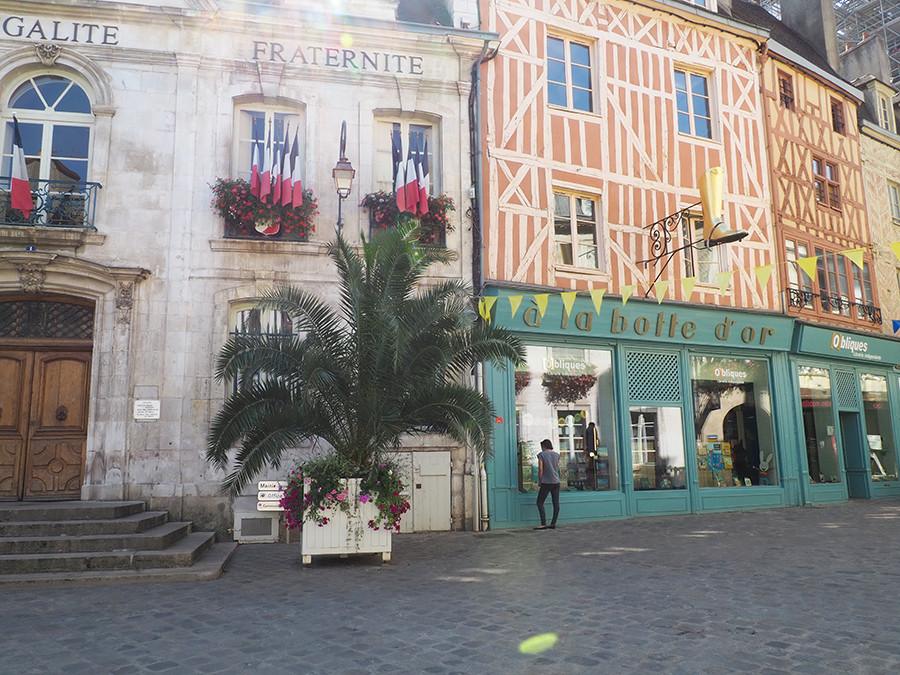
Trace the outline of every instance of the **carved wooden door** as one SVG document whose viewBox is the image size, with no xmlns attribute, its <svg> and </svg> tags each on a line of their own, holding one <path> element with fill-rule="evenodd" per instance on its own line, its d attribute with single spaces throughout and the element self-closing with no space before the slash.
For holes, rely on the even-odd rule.
<svg viewBox="0 0 900 675">
<path fill-rule="evenodd" d="M 0 499 L 78 499 L 83 479 L 89 394 L 90 352 L 41 351 L 31 352 L 0 352 Z"/>
</svg>

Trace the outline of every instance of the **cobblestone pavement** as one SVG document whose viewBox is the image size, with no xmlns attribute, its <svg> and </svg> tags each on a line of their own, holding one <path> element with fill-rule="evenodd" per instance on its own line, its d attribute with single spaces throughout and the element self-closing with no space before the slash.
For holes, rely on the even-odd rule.
<svg viewBox="0 0 900 675">
<path fill-rule="evenodd" d="M 408 535 L 395 538 L 394 563 L 383 566 L 369 559 L 323 561 L 301 570 L 296 546 L 241 546 L 224 577 L 215 582 L 3 589 L 0 600 L 0 672 L 5 673 L 429 673 L 900 673 L 900 501 L 882 501 L 825 507 L 714 515 L 662 517 L 562 527 L 558 530 Z M 519 641 L 545 631 L 559 634 L 556 647 L 535 657 L 518 653 Z"/>
</svg>

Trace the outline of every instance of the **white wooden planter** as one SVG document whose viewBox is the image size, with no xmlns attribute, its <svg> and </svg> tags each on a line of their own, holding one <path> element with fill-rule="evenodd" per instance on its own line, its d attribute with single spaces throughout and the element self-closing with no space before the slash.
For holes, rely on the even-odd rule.
<svg viewBox="0 0 900 675">
<path fill-rule="evenodd" d="M 360 504 L 358 500 L 360 479 L 347 479 L 345 484 L 351 506 L 349 514 L 337 509 L 327 512 L 328 523 L 321 527 L 312 522 L 304 522 L 302 530 L 301 551 L 302 563 L 306 565 L 311 564 L 313 556 L 363 554 L 380 553 L 384 562 L 391 560 L 392 531 L 383 529 L 375 531 L 368 527 L 367 523 L 378 516 L 378 508 L 371 502 Z"/>
</svg>

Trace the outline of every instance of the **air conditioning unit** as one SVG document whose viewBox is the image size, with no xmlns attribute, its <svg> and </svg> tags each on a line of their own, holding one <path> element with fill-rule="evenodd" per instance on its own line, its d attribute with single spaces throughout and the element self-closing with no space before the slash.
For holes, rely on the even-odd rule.
<svg viewBox="0 0 900 675">
<path fill-rule="evenodd" d="M 235 511 L 233 532 L 234 540 L 239 543 L 275 543 L 279 542 L 280 512 L 265 512 L 254 510 L 252 511 Z"/>
</svg>

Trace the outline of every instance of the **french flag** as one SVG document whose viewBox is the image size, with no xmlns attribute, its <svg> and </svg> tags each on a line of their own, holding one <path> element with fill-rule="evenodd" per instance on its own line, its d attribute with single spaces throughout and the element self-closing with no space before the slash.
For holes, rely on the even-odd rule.
<svg viewBox="0 0 900 675">
<path fill-rule="evenodd" d="M 276 139 L 275 144 L 275 150 L 272 174 L 272 190 L 273 204 L 278 206 L 281 202 L 282 186 L 282 174 L 283 158 L 285 147 L 283 141 L 280 147 Z"/>
<path fill-rule="evenodd" d="M 252 195 L 258 198 L 260 197 L 260 188 L 261 184 L 260 169 L 260 154 L 258 149 L 259 143 L 255 137 L 252 142 L 253 145 L 252 150 L 250 188 Z"/>
<path fill-rule="evenodd" d="M 393 181 L 396 203 L 400 213 L 406 210 L 405 192 L 404 188 L 405 182 L 405 164 L 403 160 L 400 129 L 394 128 L 391 134 L 393 169 Z"/>
<path fill-rule="evenodd" d="M 404 207 L 400 210 L 416 215 L 418 208 L 419 194 L 417 169 L 416 162 L 416 153 L 412 150 L 415 143 L 415 136 L 411 133 L 408 141 L 407 158 L 404 167 L 404 183 L 402 187 L 404 195 Z"/>
<path fill-rule="evenodd" d="M 260 176 L 260 183 L 259 198 L 261 201 L 266 202 L 269 194 L 271 193 L 271 179 L 272 153 L 271 122 L 266 133 L 265 145 L 263 153 L 263 161 Z"/>
<path fill-rule="evenodd" d="M 25 158 L 24 147 L 16 117 L 13 115 L 13 138 L 11 184 L 11 208 L 20 211 L 26 220 L 30 217 L 33 206 L 33 202 Z"/>
<path fill-rule="evenodd" d="M 292 187 L 292 198 L 291 205 L 293 209 L 303 205 L 303 188 L 302 184 L 299 152 L 298 131 L 296 128 L 290 155 L 290 160 Z"/>
<path fill-rule="evenodd" d="M 290 206 L 292 202 L 292 197 L 293 167 L 290 148 L 289 125 L 286 128 L 282 147 L 281 188 L 281 206 Z"/>
<path fill-rule="evenodd" d="M 420 216 L 427 214 L 429 211 L 428 201 L 429 197 L 429 191 L 428 184 L 430 180 L 430 174 L 428 162 L 428 149 L 427 140 L 422 133 L 419 137 L 420 141 L 418 144 L 419 149 L 417 166 L 418 198 L 418 203 L 417 214 Z"/>
</svg>

